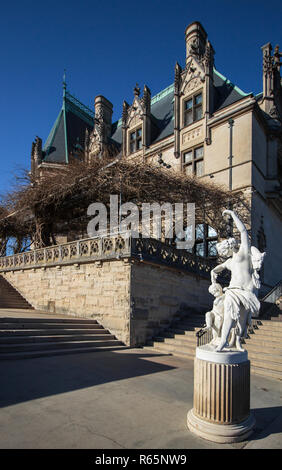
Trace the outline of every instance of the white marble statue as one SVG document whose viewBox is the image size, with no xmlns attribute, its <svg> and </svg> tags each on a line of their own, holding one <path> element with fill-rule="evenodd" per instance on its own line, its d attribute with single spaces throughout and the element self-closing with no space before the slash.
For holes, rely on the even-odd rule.
<svg viewBox="0 0 282 470">
<path fill-rule="evenodd" d="M 241 345 L 241 338 L 246 335 L 247 326 L 251 323 L 251 317 L 257 315 L 260 307 L 260 303 L 257 297 L 257 291 L 260 287 L 259 271 L 262 265 L 265 253 L 261 253 L 258 249 L 250 246 L 247 231 L 243 223 L 233 211 L 229 210 L 224 210 L 223 215 L 231 216 L 241 236 L 241 242 L 239 246 L 234 238 L 230 238 L 221 242 L 216 245 L 219 255 L 228 259 L 214 268 L 211 272 L 211 279 L 212 283 L 218 291 L 218 283 L 216 282 L 218 274 L 227 268 L 231 273 L 231 280 L 229 286 L 223 289 L 224 294 L 220 296 L 223 312 L 223 317 L 220 329 L 216 326 L 215 335 L 211 343 L 216 345 L 215 351 L 221 351 L 225 348 L 230 348 L 236 341 L 236 348 L 240 351 L 244 351 Z M 207 324 L 207 328 L 212 327 L 212 318 L 209 311 L 206 318 Z M 235 335 L 231 332 L 234 327 Z M 220 323 L 217 317 L 217 325 Z M 227 342 L 231 336 L 230 343 Z"/>
<path fill-rule="evenodd" d="M 225 296 L 222 289 L 221 285 L 216 282 L 211 284 L 208 290 L 215 298 L 212 310 L 207 312 L 205 316 L 206 324 L 205 328 L 202 329 L 205 331 L 212 330 L 212 340 L 210 344 L 217 344 L 218 341 L 221 335 L 221 331 L 223 322 L 224 310 L 224 300 Z"/>
</svg>

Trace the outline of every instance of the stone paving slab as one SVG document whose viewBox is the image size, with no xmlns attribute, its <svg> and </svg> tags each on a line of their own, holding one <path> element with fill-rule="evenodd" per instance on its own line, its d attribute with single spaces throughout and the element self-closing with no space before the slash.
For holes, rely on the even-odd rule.
<svg viewBox="0 0 282 470">
<path fill-rule="evenodd" d="M 1 386 L 0 391 L 0 412 L 1 416 L 0 441 L 0 449 L 220 449 L 263 448 L 276 449 L 282 447 L 282 383 L 279 381 L 251 375 L 251 406 L 257 421 L 255 431 L 248 441 L 236 444 L 217 444 L 202 439 L 192 434 L 188 429 L 186 423 L 187 412 L 193 407 L 193 361 L 147 351 L 141 349 L 135 349 L 32 359 L 21 361 L 3 361 L 0 365 Z"/>
</svg>

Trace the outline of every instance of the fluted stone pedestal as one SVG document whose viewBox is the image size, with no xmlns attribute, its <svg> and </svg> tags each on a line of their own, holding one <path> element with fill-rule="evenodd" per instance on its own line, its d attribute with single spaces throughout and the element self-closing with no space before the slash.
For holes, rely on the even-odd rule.
<svg viewBox="0 0 282 470">
<path fill-rule="evenodd" d="M 215 352 L 211 345 L 206 345 L 197 348 L 194 364 L 194 398 L 193 409 L 188 412 L 187 420 L 188 428 L 196 434 L 205 439 L 221 443 L 225 443 L 238 442 L 246 439 L 252 432 L 255 422 L 254 418 L 250 413 L 250 362 L 248 359 L 247 351 L 241 352 L 235 349 L 230 351 Z"/>
</svg>

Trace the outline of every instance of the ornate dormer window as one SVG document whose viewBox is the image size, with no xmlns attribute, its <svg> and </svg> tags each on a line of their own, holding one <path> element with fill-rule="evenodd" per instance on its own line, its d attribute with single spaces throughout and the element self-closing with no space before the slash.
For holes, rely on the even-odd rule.
<svg viewBox="0 0 282 470">
<path fill-rule="evenodd" d="M 123 103 L 122 123 L 122 138 L 123 142 L 122 147 L 123 156 L 131 155 L 136 152 L 141 152 L 150 145 L 151 135 L 151 93 L 148 87 L 145 84 L 143 92 L 143 97 L 140 97 L 140 87 L 136 84 L 134 91 L 134 99 L 131 106 L 126 102 Z"/>
<path fill-rule="evenodd" d="M 137 151 L 142 149 L 142 127 L 139 127 L 134 131 L 130 133 L 130 141 L 129 143 L 130 147 L 129 149 L 131 154 Z"/>
<path fill-rule="evenodd" d="M 198 93 L 193 96 L 184 102 L 184 126 L 187 126 L 192 123 L 199 120 L 203 117 L 203 100 L 202 93 Z"/>
</svg>

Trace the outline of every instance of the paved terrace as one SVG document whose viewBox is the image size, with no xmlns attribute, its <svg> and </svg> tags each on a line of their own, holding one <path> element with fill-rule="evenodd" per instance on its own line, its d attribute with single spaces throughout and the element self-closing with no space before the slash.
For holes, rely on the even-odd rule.
<svg viewBox="0 0 282 470">
<path fill-rule="evenodd" d="M 248 441 L 235 444 L 218 444 L 206 441 L 190 433 L 186 425 L 186 416 L 193 403 L 193 361 L 136 349 L 65 355 L 13 361 L 9 360 L 0 362 L 0 405 L 1 409 L 0 448 L 13 449 L 86 449 L 217 449 L 221 448 L 270 449 L 282 449 L 282 382 L 253 375 L 251 377 L 251 408 L 256 418 L 255 431 Z M 15 315 L 10 310 L 2 311 L 1 316 Z M 27 311 L 26 316 L 32 316 L 32 312 Z"/>
</svg>

